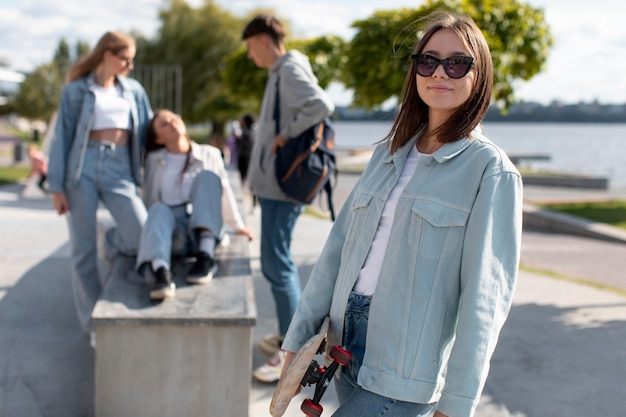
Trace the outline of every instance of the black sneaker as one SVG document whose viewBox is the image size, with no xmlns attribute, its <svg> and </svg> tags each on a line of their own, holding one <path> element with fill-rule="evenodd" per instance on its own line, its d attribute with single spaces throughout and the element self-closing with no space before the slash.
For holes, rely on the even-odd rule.
<svg viewBox="0 0 626 417">
<path fill-rule="evenodd" d="M 211 256 L 205 252 L 199 252 L 196 256 L 196 260 L 194 264 L 188 272 L 187 281 L 192 284 L 205 284 L 211 281 L 216 270 L 217 265 Z"/>
<path fill-rule="evenodd" d="M 164 267 L 161 267 L 154 271 L 155 283 L 152 290 L 150 292 L 150 298 L 152 299 L 161 300 L 167 297 L 174 297 L 176 287 L 171 278 L 171 272 Z"/>
</svg>

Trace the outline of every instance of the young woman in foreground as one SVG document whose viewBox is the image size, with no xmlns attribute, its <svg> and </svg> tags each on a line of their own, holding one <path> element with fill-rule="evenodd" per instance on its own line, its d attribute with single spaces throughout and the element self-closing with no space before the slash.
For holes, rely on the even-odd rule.
<svg viewBox="0 0 626 417">
<path fill-rule="evenodd" d="M 435 416 L 471 417 L 480 398 L 498 336 L 510 308 L 518 270 L 522 224 L 522 181 L 518 172 L 503 151 L 482 135 L 479 125 L 488 108 L 492 95 L 493 71 L 489 48 L 480 30 L 470 18 L 440 11 L 428 17 L 428 23 L 413 49 L 410 68 L 405 81 L 401 109 L 385 141 L 377 146 L 367 167 L 341 210 L 305 290 L 281 348 L 287 351 L 286 367 L 307 339 L 315 333 L 327 314 L 331 320 L 327 346 L 343 345 L 355 355 L 335 381 L 340 407 L 333 416 L 420 416 L 435 412 Z"/>
</svg>

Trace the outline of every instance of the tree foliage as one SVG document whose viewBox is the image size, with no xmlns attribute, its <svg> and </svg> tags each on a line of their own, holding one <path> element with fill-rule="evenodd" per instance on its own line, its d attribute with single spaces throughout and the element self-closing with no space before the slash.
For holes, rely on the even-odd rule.
<svg viewBox="0 0 626 417">
<path fill-rule="evenodd" d="M 224 78 L 228 91 L 235 97 L 240 100 L 243 108 L 249 111 L 258 112 L 267 81 L 268 73 L 267 69 L 260 69 L 247 56 L 247 51 L 245 47 L 241 47 L 228 58 L 224 67 Z M 308 56 L 313 70 L 322 88 L 326 88 L 331 82 L 338 80 L 345 62 L 344 50 L 347 43 L 341 38 L 336 36 L 329 36 L 305 40 L 290 40 L 286 42 L 285 48 L 298 50 Z"/>
<path fill-rule="evenodd" d="M 49 120 L 58 107 L 64 82 L 64 77 L 72 62 L 87 51 L 84 43 L 78 41 L 73 54 L 68 43 L 63 39 L 61 39 L 53 56 L 53 60 L 49 63 L 40 65 L 32 72 L 26 76 L 25 80 L 21 83 L 19 91 L 11 102 L 11 105 L 16 112 L 27 118 Z"/>
<path fill-rule="evenodd" d="M 54 63 L 39 65 L 32 73 L 28 74 L 20 86 L 20 90 L 11 102 L 11 104 L 16 112 L 27 118 L 49 120 L 52 115 L 57 108 L 60 100 L 63 81 L 63 75 Z"/>
<path fill-rule="evenodd" d="M 367 18 L 352 23 L 357 33 L 350 42 L 335 36 L 324 36 L 312 39 L 291 39 L 288 19 L 280 18 L 287 31 L 286 49 L 298 49 L 309 57 L 314 71 L 323 89 L 336 80 L 354 92 L 354 105 L 372 109 L 397 96 L 401 91 L 413 46 L 419 32 L 419 19 L 435 9 L 444 9 L 469 14 L 483 31 L 491 48 L 495 71 L 494 97 L 504 109 L 515 101 L 514 89 L 517 83 L 528 80 L 543 69 L 553 40 L 542 9 L 532 7 L 517 0 L 428 0 L 420 8 L 377 11 Z M 148 39 L 138 32 L 131 33 L 137 41 L 137 55 L 135 61 L 144 64 L 181 65 L 183 74 L 182 90 L 183 102 L 182 116 L 190 123 L 212 121 L 215 131 L 219 132 L 226 121 L 237 118 L 244 112 L 258 112 L 267 78 L 267 70 L 258 68 L 247 57 L 247 52 L 240 38 L 245 25 L 253 15 L 270 10 L 254 10 L 243 18 L 235 16 L 217 6 L 213 0 L 205 0 L 196 8 L 184 0 L 169 0 L 159 12 L 161 25 L 154 39 Z M 57 106 L 65 72 L 74 59 L 90 50 L 86 44 L 79 43 L 74 54 L 62 39 L 51 63 L 39 67 L 27 77 L 12 105 L 26 117 L 47 118 Z"/>
<path fill-rule="evenodd" d="M 139 56 L 142 63 L 155 64 L 177 64 L 183 67 L 183 78 L 182 89 L 183 101 L 182 116 L 189 122 L 201 122 L 209 119 L 218 123 L 223 122 L 239 110 L 239 105 L 227 92 L 224 86 L 222 69 L 228 57 L 241 46 L 240 33 L 243 24 L 240 19 L 221 9 L 211 0 L 205 0 L 203 4 L 196 8 L 191 7 L 185 0 L 171 0 L 168 8 L 161 9 L 159 16 L 161 24 L 157 38 L 152 42 L 148 42 Z"/>
<path fill-rule="evenodd" d="M 420 19 L 434 10 L 445 9 L 470 15 L 482 30 L 490 47 L 494 64 L 494 98 L 506 107 L 515 102 L 514 87 L 519 80 L 528 80 L 544 68 L 553 40 L 542 9 L 512 0 L 428 0 L 424 5 L 416 9 L 402 9 L 376 12 L 368 18 L 354 22 L 352 26 L 358 30 L 346 51 L 347 60 L 341 78 L 345 86 L 354 90 L 354 105 L 374 108 L 400 93 L 409 63 L 409 57 L 420 30 Z"/>
</svg>

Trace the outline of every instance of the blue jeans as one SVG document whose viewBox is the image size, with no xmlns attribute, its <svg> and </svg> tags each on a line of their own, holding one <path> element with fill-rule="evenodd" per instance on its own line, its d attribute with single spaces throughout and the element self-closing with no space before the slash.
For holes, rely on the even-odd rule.
<svg viewBox="0 0 626 417">
<path fill-rule="evenodd" d="M 162 203 L 157 203 L 151 206 L 148 213 L 148 217 L 142 232 L 136 266 L 138 271 L 145 262 L 149 262 L 156 259 L 171 260 L 171 255 L 182 256 L 196 252 L 198 243 L 193 233 L 195 229 L 206 229 L 212 232 L 218 243 L 224 233 L 224 228 L 222 212 L 222 185 L 220 177 L 211 171 L 205 170 L 198 173 L 194 178 L 191 190 L 190 201 L 192 209 L 188 214 L 186 205 L 170 207 Z"/>
<path fill-rule="evenodd" d="M 301 285 L 297 267 L 292 258 L 290 247 L 294 229 L 297 219 L 304 209 L 305 205 L 263 198 L 258 198 L 261 208 L 261 266 L 263 275 L 270 283 L 276 306 L 280 334 L 285 335 L 297 306 L 301 293 Z"/>
<path fill-rule="evenodd" d="M 77 187 L 64 190 L 70 209 L 67 217 L 69 225 L 73 272 L 73 291 L 78 316 L 84 331 L 91 331 L 91 313 L 100 295 L 102 287 L 97 268 L 97 210 L 100 200 L 111 214 L 117 226 L 111 233 L 107 233 L 108 244 L 113 246 L 114 252 L 130 256 L 136 255 L 142 228 L 147 216 L 147 212 L 143 202 L 139 196 L 132 177 L 130 152 L 128 147 L 113 146 L 94 141 L 88 141 L 81 177 Z"/>
<path fill-rule="evenodd" d="M 359 370 L 362 364 L 365 352 L 368 320 L 371 297 L 357 294 L 351 293 L 348 300 L 344 322 L 344 347 L 352 353 L 353 357 L 351 362 L 341 370 L 340 378 L 335 378 L 335 387 L 340 406 L 333 415 L 333 417 L 409 417 L 426 416 L 434 410 L 435 405 L 414 403 L 397 400 L 370 392 L 359 386 L 357 381 Z"/>
</svg>

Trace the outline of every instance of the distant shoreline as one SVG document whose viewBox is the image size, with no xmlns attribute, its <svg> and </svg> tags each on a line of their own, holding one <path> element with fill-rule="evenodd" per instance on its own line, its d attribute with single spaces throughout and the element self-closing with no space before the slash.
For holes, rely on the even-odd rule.
<svg viewBox="0 0 626 417">
<path fill-rule="evenodd" d="M 594 103 L 564 104 L 556 102 L 546 106 L 538 103 L 527 103 L 523 102 L 512 105 L 504 115 L 499 106 L 492 105 L 483 121 L 491 123 L 594 123 L 626 124 L 626 104 L 604 104 Z M 393 122 L 397 109 L 368 111 L 364 109 L 352 108 L 348 106 L 337 106 L 333 115 L 334 120 L 345 122 Z"/>
</svg>

